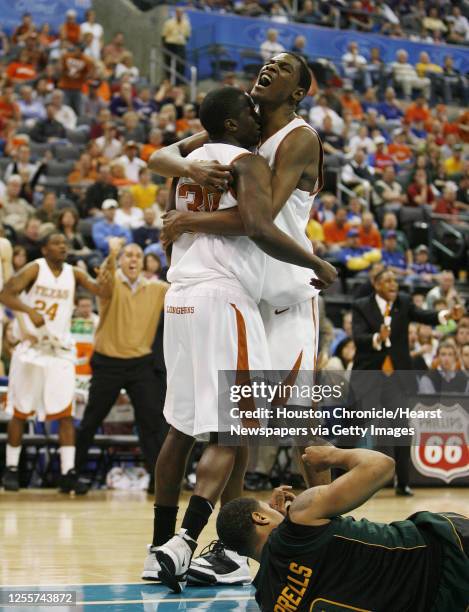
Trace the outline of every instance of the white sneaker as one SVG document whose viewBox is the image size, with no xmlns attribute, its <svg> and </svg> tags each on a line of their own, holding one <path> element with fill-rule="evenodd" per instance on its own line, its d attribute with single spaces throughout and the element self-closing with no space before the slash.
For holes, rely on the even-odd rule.
<svg viewBox="0 0 469 612">
<path fill-rule="evenodd" d="M 170 588 L 176 593 L 181 593 L 184 589 L 187 583 L 187 574 L 193 554 L 198 544 L 186 534 L 186 529 L 179 529 L 181 530 L 165 544 L 157 548 L 155 555 L 161 569 L 159 575 L 161 582 Z"/>
<path fill-rule="evenodd" d="M 161 569 L 155 555 L 157 549 L 158 548 L 152 545 L 147 545 L 147 555 L 144 562 L 144 567 L 141 576 L 142 579 L 152 581 L 156 581 L 160 582 L 159 574 Z"/>
<path fill-rule="evenodd" d="M 209 584 L 211 585 L 220 584 L 243 585 L 250 584 L 252 581 L 247 557 L 240 555 L 229 549 L 219 540 L 214 540 L 203 550 L 200 556 L 194 559 L 191 563 L 188 575 L 189 584 Z"/>
</svg>

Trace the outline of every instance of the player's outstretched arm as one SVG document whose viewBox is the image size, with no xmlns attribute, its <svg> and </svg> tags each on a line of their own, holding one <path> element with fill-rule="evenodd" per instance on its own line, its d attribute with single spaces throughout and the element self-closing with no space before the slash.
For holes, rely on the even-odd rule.
<svg viewBox="0 0 469 612">
<path fill-rule="evenodd" d="M 230 166 L 225 166 L 216 161 L 199 161 L 186 159 L 188 154 L 209 142 L 208 135 L 205 131 L 189 137 L 153 153 L 149 161 L 148 165 L 151 170 L 160 175 L 166 177 L 188 177 L 198 184 L 210 188 L 220 189 L 224 190 L 231 179 Z"/>
<path fill-rule="evenodd" d="M 326 519 L 351 511 L 361 505 L 386 484 L 393 477 L 395 464 L 393 459 L 379 452 L 365 449 L 358 449 L 346 450 L 327 445 L 328 446 L 312 446 L 307 448 L 303 456 L 303 460 L 320 471 L 334 467 L 343 468 L 347 472 L 335 480 L 331 484 L 311 488 L 298 496 L 290 506 L 289 515 L 293 522 L 306 525 L 315 525 Z"/>
<path fill-rule="evenodd" d="M 13 311 L 22 312 L 28 314 L 35 327 L 41 327 L 44 323 L 44 319 L 42 315 L 29 306 L 22 302 L 19 296 L 25 290 L 32 286 L 38 277 L 39 265 L 35 262 L 31 262 L 19 271 L 16 275 L 9 279 L 0 293 L 0 302 Z"/>
<path fill-rule="evenodd" d="M 327 285 L 335 281 L 337 274 L 336 269 L 330 264 L 303 248 L 294 240 L 278 228 L 272 219 L 271 206 L 272 200 L 271 173 L 268 164 L 262 157 L 255 155 L 247 155 L 238 159 L 233 165 L 233 172 L 239 211 L 248 236 L 267 254 L 279 260 L 313 270 L 321 281 Z"/>
</svg>

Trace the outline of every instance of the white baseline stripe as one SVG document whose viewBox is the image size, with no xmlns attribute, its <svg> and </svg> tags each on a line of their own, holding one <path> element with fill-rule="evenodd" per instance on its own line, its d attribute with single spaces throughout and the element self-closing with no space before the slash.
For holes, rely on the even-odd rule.
<svg viewBox="0 0 469 612">
<path fill-rule="evenodd" d="M 168 599 L 152 599 L 128 600 L 124 599 L 120 600 L 85 601 L 77 601 L 75 605 L 108 605 L 148 603 L 160 603 L 164 604 L 166 603 L 170 604 L 186 602 L 225 601 L 241 601 L 254 600 L 254 596 L 239 596 L 235 597 L 219 597 L 215 599 L 214 597 L 196 598 Z"/>
</svg>

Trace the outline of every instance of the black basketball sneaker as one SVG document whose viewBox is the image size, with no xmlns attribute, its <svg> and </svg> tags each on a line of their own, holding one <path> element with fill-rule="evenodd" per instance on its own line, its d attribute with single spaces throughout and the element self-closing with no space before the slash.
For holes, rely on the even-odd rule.
<svg viewBox="0 0 469 612">
<path fill-rule="evenodd" d="M 202 551 L 200 556 L 192 560 L 188 573 L 188 580 L 189 584 L 220 584 L 243 585 L 250 584 L 252 580 L 249 569 L 248 559 L 225 547 L 225 546 L 220 540 L 214 540 L 206 547 Z"/>
</svg>

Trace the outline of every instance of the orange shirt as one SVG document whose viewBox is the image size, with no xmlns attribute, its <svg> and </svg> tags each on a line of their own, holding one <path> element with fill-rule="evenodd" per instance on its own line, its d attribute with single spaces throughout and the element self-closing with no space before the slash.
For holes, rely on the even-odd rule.
<svg viewBox="0 0 469 612">
<path fill-rule="evenodd" d="M 80 25 L 77 23 L 67 23 L 67 22 L 63 24 L 63 30 L 65 39 L 72 43 L 77 44 L 80 40 L 81 33 L 80 32 Z"/>
<path fill-rule="evenodd" d="M 348 110 L 354 118 L 359 119 L 363 119 L 363 109 L 359 100 L 355 98 L 347 99 L 343 96 L 340 99 L 340 100 L 344 110 Z"/>
<path fill-rule="evenodd" d="M 95 170 L 91 170 L 86 177 L 82 176 L 79 170 L 74 170 L 69 174 L 68 179 L 68 183 L 72 184 L 91 181 L 97 181 L 97 174 Z"/>
<path fill-rule="evenodd" d="M 11 103 L 12 102 L 5 102 L 0 96 L 0 116 L 6 119 L 9 119 L 20 116 L 20 112 L 19 107 L 15 102 Z"/>
<path fill-rule="evenodd" d="M 97 89 L 97 94 L 99 98 L 105 102 L 109 102 L 111 98 L 111 89 L 109 84 L 107 81 L 103 80 Z M 89 87 L 87 83 L 85 83 L 81 91 L 87 96 L 89 92 Z"/>
<path fill-rule="evenodd" d="M 428 122 L 431 116 L 429 109 L 425 107 L 419 107 L 413 102 L 408 108 L 405 114 L 405 121 L 408 123 L 421 122 L 419 121 Z"/>
<path fill-rule="evenodd" d="M 350 228 L 351 227 L 349 223 L 345 223 L 342 227 L 339 227 L 334 219 L 326 222 L 323 225 L 325 241 L 327 243 L 332 243 L 345 242 L 347 237 L 347 233 Z"/>
<path fill-rule="evenodd" d="M 61 64 L 62 73 L 58 85 L 59 88 L 81 90 L 93 67 L 93 62 L 86 56 L 77 57 L 74 53 L 67 53 L 62 57 Z"/>
<path fill-rule="evenodd" d="M 404 163 L 412 158 L 412 151 L 407 145 L 403 144 L 392 143 L 388 147 L 388 152 L 393 159 L 394 159 L 396 163 Z"/>
<path fill-rule="evenodd" d="M 162 148 L 162 144 L 157 146 L 148 143 L 143 145 L 140 151 L 140 156 L 143 161 L 148 162 L 149 159 L 153 152 Z"/>
<path fill-rule="evenodd" d="M 460 116 L 458 120 L 457 119 L 458 124 L 461 124 L 468 128 L 469 128 L 469 110 L 468 110 Z M 459 135 L 462 141 L 466 143 L 469 143 L 469 131 L 459 130 Z"/>
<path fill-rule="evenodd" d="M 19 62 L 13 62 L 8 65 L 6 72 L 8 77 L 11 81 L 28 81 L 33 80 L 37 77 L 37 73 L 33 65 Z"/>
<path fill-rule="evenodd" d="M 372 227 L 367 233 L 361 224 L 358 228 L 359 234 L 359 240 L 360 246 L 364 246 L 379 249 L 382 247 L 381 235 L 379 231 L 376 227 Z"/>
</svg>

